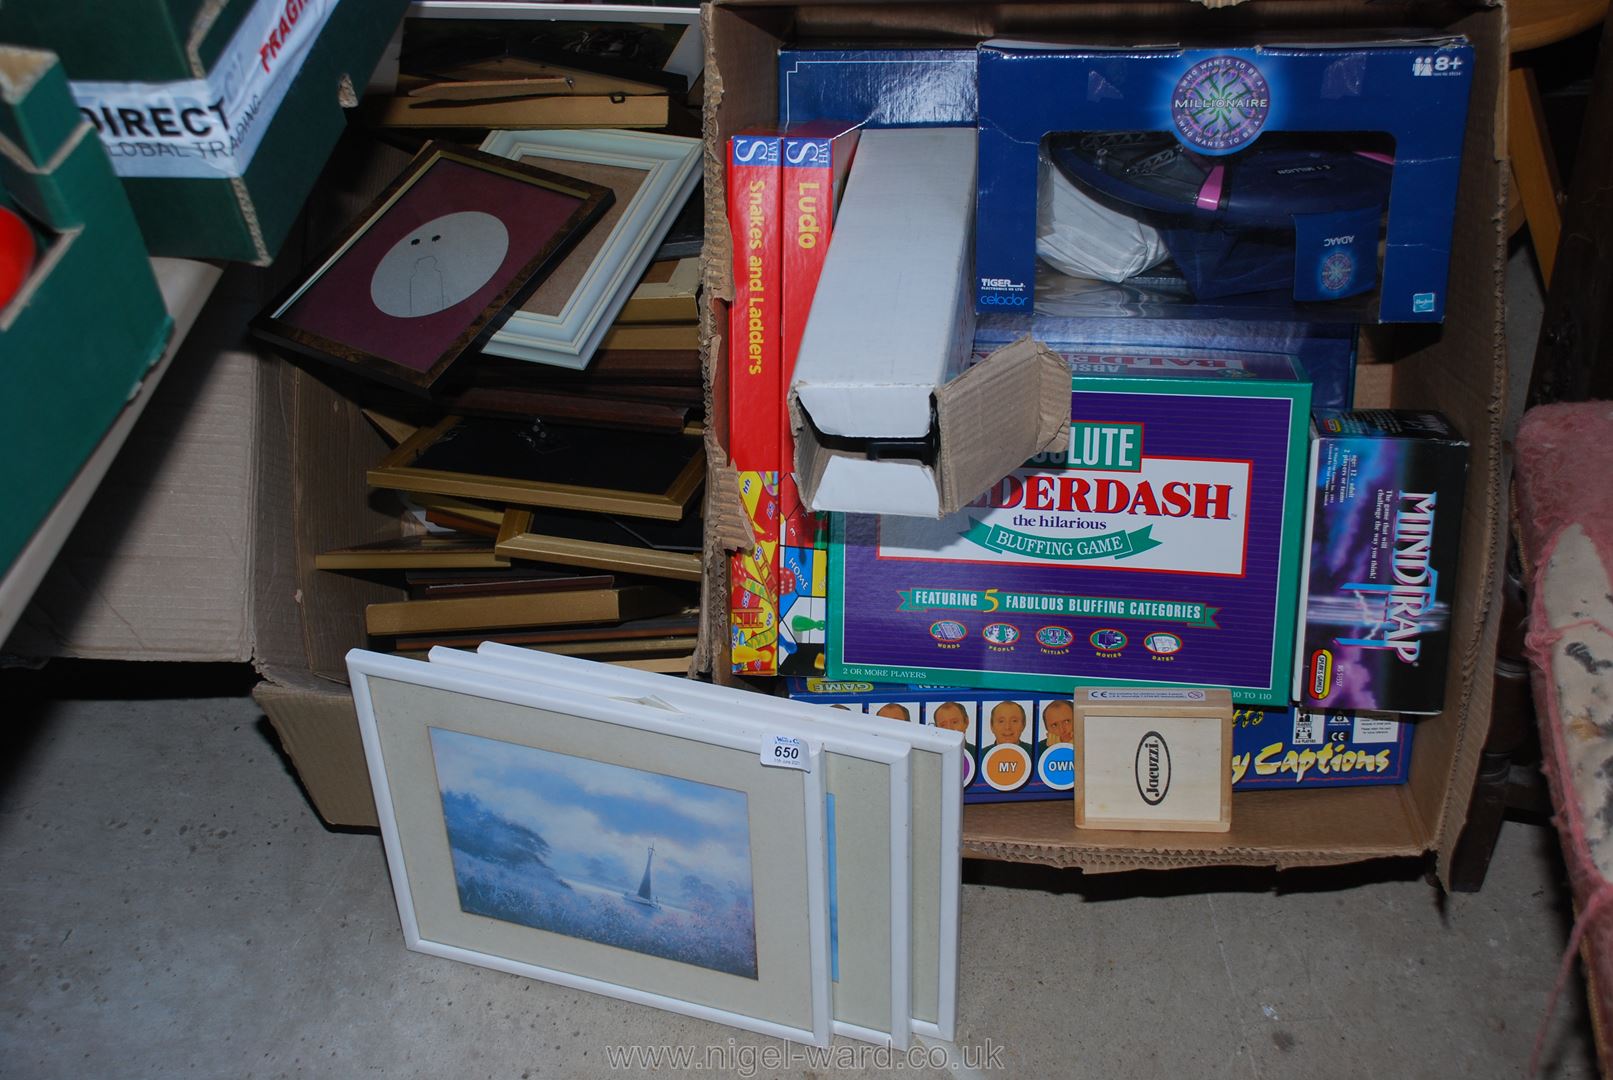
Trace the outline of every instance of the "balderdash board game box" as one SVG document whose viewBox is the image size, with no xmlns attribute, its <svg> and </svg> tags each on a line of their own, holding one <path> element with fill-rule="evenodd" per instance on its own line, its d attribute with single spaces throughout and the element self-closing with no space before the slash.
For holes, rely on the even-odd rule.
<svg viewBox="0 0 1613 1080">
<path fill-rule="evenodd" d="M 1443 708 L 1451 613 L 1469 445 L 1440 413 L 1415 411 L 1361 410 L 1315 413 L 1309 477 L 1309 504 L 1301 596 L 1302 630 L 1297 646 L 1294 698 L 1306 706 L 1403 713 L 1436 713 Z"/>
<path fill-rule="evenodd" d="M 1024 692 L 791 678 L 786 685 L 792 699 L 959 731 L 964 734 L 963 801 L 968 804 L 1013 801 L 1043 801 L 1072 798 L 1075 782 L 1072 703 L 1069 696 Z M 1404 784 L 1408 780 L 1414 724 L 1341 712 L 1313 713 L 1240 706 L 1234 711 L 1232 777 L 1234 791 Z"/>
<path fill-rule="evenodd" d="M 828 678 L 1068 691 L 1079 685 L 1222 686 L 1248 704 L 1287 705 L 1289 698 L 1311 390 L 1288 356 L 1249 353 L 1226 365 L 1211 365 L 1181 349 L 1178 357 L 1156 350 L 1149 365 L 1122 365 L 1072 352 L 1071 435 L 1067 452 L 1028 461 L 962 510 L 937 520 L 893 516 L 836 515 L 832 521 L 827 673 Z"/>
</svg>

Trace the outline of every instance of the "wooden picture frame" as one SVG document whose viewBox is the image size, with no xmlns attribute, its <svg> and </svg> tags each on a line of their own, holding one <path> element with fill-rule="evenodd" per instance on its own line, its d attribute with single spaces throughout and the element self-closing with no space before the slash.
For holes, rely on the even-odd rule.
<svg viewBox="0 0 1613 1080">
<path fill-rule="evenodd" d="M 538 0 L 416 0 L 409 9 L 408 17 L 462 20 L 485 19 L 509 20 L 534 19 L 663 24 L 683 27 L 678 41 L 662 66 L 663 71 L 683 77 L 692 87 L 704 68 L 704 40 L 700 6 L 696 4 L 648 4 L 614 3 L 584 4 Z"/>
<path fill-rule="evenodd" d="M 749 729 L 652 707 L 354 649 L 347 666 L 406 947 L 413 950 L 818 1046 L 829 1044 L 831 1017 L 823 792 L 817 750 L 809 748 L 810 770 L 766 768 L 758 762 L 764 738 Z M 637 824 L 630 833 L 618 824 L 577 833 L 553 824 L 589 812 L 619 822 L 624 811 Z M 723 906 L 690 908 L 689 890 L 713 879 Z M 488 829 L 512 845 L 484 842 Z M 609 816 L 591 808 L 608 801 Z M 513 860 L 509 851 L 537 854 Z"/>
<path fill-rule="evenodd" d="M 369 604 L 365 610 L 366 633 L 379 637 L 438 632 L 455 632 L 611 623 L 669 614 L 680 610 L 688 600 L 651 585 L 618 585 L 607 588 L 382 602 Z"/>
<path fill-rule="evenodd" d="M 912 1006 L 911 1030 L 916 1034 L 952 1041 L 956 1036 L 960 925 L 962 794 L 966 758 L 962 733 L 759 694 L 743 695 L 747 710 L 756 716 L 816 725 L 832 732 L 898 741 L 910 748 L 910 916 L 911 938 L 909 990 Z M 733 700 L 735 688 L 716 686 L 694 679 L 670 679 L 618 664 L 607 667 L 568 657 L 534 657 L 529 651 L 496 642 L 483 642 L 476 655 L 502 661 L 528 674 L 541 673 L 540 678 L 566 677 L 591 688 L 656 700 L 697 715 Z M 445 649 L 432 652 L 434 662 L 466 666 L 465 654 Z"/>
<path fill-rule="evenodd" d="M 487 154 L 431 141 L 304 276 L 290 286 L 250 324 L 253 334 L 287 351 L 324 361 L 420 394 L 430 390 L 453 363 L 489 339 L 505 314 L 537 288 L 615 199 L 609 188 Z"/>
<path fill-rule="evenodd" d="M 579 249 L 572 261 L 588 257 L 586 268 L 562 264 L 556 278 L 575 276 L 575 285 L 557 308 L 547 312 L 516 309 L 483 348 L 489 354 L 574 369 L 585 369 L 642 278 L 661 241 L 700 177 L 701 144 L 700 139 L 626 130 L 557 130 L 493 131 L 482 144 L 482 151 L 518 162 L 541 159 L 549 169 L 563 170 L 568 162 L 584 169 L 624 170 L 644 174 L 623 206 L 619 207 L 608 235 L 596 249 Z"/>
<path fill-rule="evenodd" d="M 564 481 L 471 473 L 431 467 L 434 450 L 460 431 L 503 425 L 500 438 L 514 421 L 472 420 L 451 416 L 404 441 L 367 473 L 368 484 L 377 487 L 518 505 L 589 511 L 674 522 L 683 518 L 689 501 L 704 481 L 705 463 L 703 440 L 696 435 L 611 432 L 603 429 L 542 425 L 536 430 L 554 435 L 571 435 L 581 441 L 598 440 L 600 446 L 627 440 L 641 448 L 648 466 L 674 450 L 685 457 L 664 462 L 666 482 L 637 490 Z M 492 464 L 504 459 L 495 454 L 486 459 Z"/>
<path fill-rule="evenodd" d="M 698 615 L 689 613 L 634 620 L 610 626 L 581 626 L 456 634 L 431 634 L 398 636 L 392 643 L 396 649 L 410 649 L 424 652 L 434 646 L 474 650 L 488 640 L 523 647 L 653 639 L 694 638 L 698 636 Z"/>
<path fill-rule="evenodd" d="M 711 723 L 733 723 L 765 737 L 788 736 L 818 749 L 825 791 L 831 903 L 839 909 L 831 918 L 833 1031 L 838 1035 L 906 1049 L 912 1036 L 911 965 L 911 772 L 912 746 L 903 740 L 880 737 L 865 725 L 859 730 L 821 722 L 822 716 L 783 710 L 752 710 L 754 696 L 728 687 L 709 694 L 686 680 L 669 680 L 557 655 L 507 649 L 469 653 L 437 648 L 429 654 L 432 663 L 495 676 L 507 676 L 568 692 L 639 698 L 669 706 L 692 718 L 712 717 Z"/>
<path fill-rule="evenodd" d="M 675 260 L 656 260 L 649 264 L 643 277 L 634 289 L 616 320 L 620 324 L 660 324 L 698 321 L 697 299 L 700 282 L 699 257 L 686 257 Z"/>
<path fill-rule="evenodd" d="M 435 534 L 423 534 L 395 538 L 329 550 L 315 555 L 315 569 L 331 571 L 383 571 L 430 568 L 445 569 L 502 569 L 510 566 L 509 558 L 496 554 L 496 544 L 486 539 Z"/>
<path fill-rule="evenodd" d="M 505 514 L 493 549 L 503 558 L 531 560 L 563 565 L 600 569 L 687 581 L 700 581 L 702 577 L 702 557 L 699 550 L 687 551 L 659 550 L 653 546 L 613 543 L 567 535 L 564 525 L 557 528 L 553 518 L 522 508 L 511 508 Z M 608 526 L 614 524 L 607 519 L 601 523 Z"/>
</svg>

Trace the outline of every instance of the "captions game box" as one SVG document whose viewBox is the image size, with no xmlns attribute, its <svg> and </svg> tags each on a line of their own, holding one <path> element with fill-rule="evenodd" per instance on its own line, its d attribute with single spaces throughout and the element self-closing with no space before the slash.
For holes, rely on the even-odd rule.
<svg viewBox="0 0 1613 1080">
<path fill-rule="evenodd" d="M 961 731 L 965 735 L 964 803 L 1071 799 L 1074 787 L 1073 710 L 1069 697 L 1018 691 L 997 692 L 929 686 L 889 685 L 810 678 L 787 680 L 788 694 L 793 699 Z M 1403 784 L 1408 780 L 1414 724 L 1379 718 L 1239 706 L 1234 715 L 1232 766 L 1234 791 Z"/>
<path fill-rule="evenodd" d="M 1155 350 L 1148 365 L 1111 365 L 1105 352 L 1069 353 L 1073 375 L 1069 450 L 1028 461 L 963 510 L 939 519 L 836 514 L 832 523 L 827 676 L 838 679 L 1069 691 L 1078 685 L 1224 686 L 1242 703 L 1286 706 L 1289 697 L 1311 387 L 1286 356 L 1262 353 L 1220 358 Z"/>
<path fill-rule="evenodd" d="M 1361 410 L 1315 413 L 1301 605 L 1303 628 L 1297 644 L 1294 699 L 1306 706 L 1404 713 L 1436 713 L 1443 707 L 1452 603 L 1469 445 L 1440 414 L 1430 412 Z"/>
</svg>

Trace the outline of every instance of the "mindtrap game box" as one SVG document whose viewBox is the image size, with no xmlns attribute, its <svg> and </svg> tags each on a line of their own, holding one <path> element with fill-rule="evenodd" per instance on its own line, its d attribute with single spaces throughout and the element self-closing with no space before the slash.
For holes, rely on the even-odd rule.
<svg viewBox="0 0 1613 1080">
<path fill-rule="evenodd" d="M 1309 480 L 1309 505 L 1301 601 L 1303 623 L 1296 660 L 1294 698 L 1305 706 L 1405 713 L 1434 713 L 1443 708 L 1451 613 L 1469 445 L 1439 413 L 1386 410 L 1315 413 Z"/>
<path fill-rule="evenodd" d="M 1235 364 L 1205 365 L 1182 353 L 1147 365 L 1118 365 L 1072 353 L 1071 436 L 1068 451 L 1032 460 L 999 481 L 964 510 L 939 519 L 837 514 L 832 525 L 827 677 L 1068 692 L 1076 685 L 1221 685 L 1248 704 L 1288 704 L 1311 388 L 1286 355 L 1248 354 Z"/>
</svg>

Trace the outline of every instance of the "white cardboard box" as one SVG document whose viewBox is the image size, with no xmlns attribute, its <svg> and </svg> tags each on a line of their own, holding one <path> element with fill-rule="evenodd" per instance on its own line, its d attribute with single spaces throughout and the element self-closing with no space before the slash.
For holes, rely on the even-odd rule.
<svg viewBox="0 0 1613 1080">
<path fill-rule="evenodd" d="M 809 508 L 936 517 L 953 510 L 1062 435 L 1064 426 L 1042 424 L 1038 402 L 1054 397 L 1067 412 L 1068 372 L 1054 380 L 1043 359 L 1026 350 L 992 358 L 966 373 L 975 322 L 972 302 L 976 133 L 970 128 L 873 129 L 863 134 L 848 181 L 789 389 L 798 486 Z M 928 440 L 932 449 L 924 459 L 871 455 L 868 440 Z M 968 478 L 948 476 L 960 460 L 960 442 L 967 442 Z M 963 381 L 992 382 L 993 394 L 972 393 Z M 1004 373 L 1016 386 L 1002 386 L 997 369 L 1017 366 L 1025 374 Z"/>
</svg>

